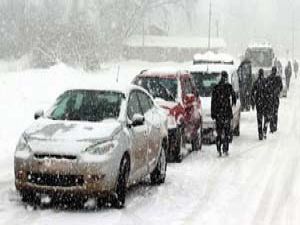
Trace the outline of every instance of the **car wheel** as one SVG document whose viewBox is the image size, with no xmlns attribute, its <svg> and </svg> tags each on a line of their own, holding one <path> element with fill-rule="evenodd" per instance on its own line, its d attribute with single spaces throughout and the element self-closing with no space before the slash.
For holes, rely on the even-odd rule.
<svg viewBox="0 0 300 225">
<path fill-rule="evenodd" d="M 27 191 L 21 191 L 20 193 L 22 202 L 35 205 L 39 205 L 41 201 L 40 196 L 33 192 Z"/>
<path fill-rule="evenodd" d="M 166 147 L 164 143 L 163 143 L 161 148 L 161 152 L 155 169 L 154 170 L 150 175 L 151 183 L 152 185 L 156 185 L 161 184 L 165 182 L 167 166 L 166 153 Z"/>
<path fill-rule="evenodd" d="M 129 176 L 130 168 L 130 161 L 128 156 L 124 156 L 120 164 L 119 174 L 116 187 L 115 196 L 112 202 L 113 207 L 119 209 L 123 208 L 125 204 L 126 195 L 127 189 L 127 185 Z"/>
<path fill-rule="evenodd" d="M 184 135 L 183 129 L 180 129 L 179 134 L 176 139 L 175 138 L 176 143 L 173 155 L 174 162 L 181 163 L 182 161 L 182 151 L 184 147 L 184 138 L 183 133 Z"/>
<path fill-rule="evenodd" d="M 233 131 L 233 135 L 236 136 L 240 136 L 240 118 L 238 124 L 236 127 Z"/>
<path fill-rule="evenodd" d="M 194 137 L 194 139 L 192 141 L 192 151 L 200 151 L 202 148 L 202 139 L 203 141 L 202 132 L 202 124 L 199 129 L 197 131 L 196 137 Z"/>
<path fill-rule="evenodd" d="M 234 136 L 240 136 L 240 124 L 238 124 L 236 128 L 234 130 Z"/>
</svg>

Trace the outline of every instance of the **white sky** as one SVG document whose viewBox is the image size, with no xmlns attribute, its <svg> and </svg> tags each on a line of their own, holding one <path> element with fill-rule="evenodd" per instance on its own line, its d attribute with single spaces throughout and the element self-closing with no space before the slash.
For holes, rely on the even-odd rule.
<svg viewBox="0 0 300 225">
<path fill-rule="evenodd" d="M 250 41 L 258 39 L 265 39 L 270 41 L 281 56 L 286 56 L 287 50 L 291 48 L 292 44 L 292 26 L 293 10 L 295 17 L 295 26 L 296 30 L 295 34 L 296 54 L 300 59 L 300 23 L 296 23 L 300 20 L 300 0 L 288 0 L 284 1 L 280 0 L 212 0 L 212 9 L 213 13 L 212 24 L 212 32 L 215 37 L 216 33 L 216 21 L 219 20 L 220 28 L 220 36 L 224 36 L 229 45 L 230 49 L 236 53 L 239 53 L 237 49 L 244 49 Z M 200 0 L 199 7 L 199 14 L 194 29 L 195 33 L 199 33 L 202 35 L 207 35 L 208 31 L 208 10 L 209 0 Z"/>
</svg>

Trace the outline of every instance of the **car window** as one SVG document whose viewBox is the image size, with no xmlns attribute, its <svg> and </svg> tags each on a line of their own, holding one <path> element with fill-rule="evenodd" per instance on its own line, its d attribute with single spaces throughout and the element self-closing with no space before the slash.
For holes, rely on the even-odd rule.
<svg viewBox="0 0 300 225">
<path fill-rule="evenodd" d="M 54 120 L 60 120 L 83 121 L 89 121 L 94 122 L 101 121 L 105 119 L 113 118 L 117 118 L 119 115 L 121 102 L 123 98 L 122 94 L 109 91 L 78 90 L 73 90 L 66 92 L 60 96 L 50 112 L 49 117 Z"/>
<path fill-rule="evenodd" d="M 151 99 L 144 93 L 139 91 L 138 94 L 139 99 L 142 110 L 145 115 L 149 110 L 151 110 L 153 106 L 153 103 Z"/>
<path fill-rule="evenodd" d="M 136 91 L 135 91 L 131 93 L 128 101 L 127 114 L 128 117 L 131 121 L 133 118 L 134 114 L 139 114 L 143 115 L 142 109 L 141 109 L 138 97 Z"/>
<path fill-rule="evenodd" d="M 154 98 L 159 98 L 163 99 L 167 101 L 175 101 L 175 100 L 177 96 L 177 90 L 178 88 L 177 79 L 166 78 L 148 77 L 139 77 L 135 82 L 135 84 L 142 87 L 148 91 L 153 97 Z"/>
<path fill-rule="evenodd" d="M 211 96 L 213 89 L 218 83 L 220 79 L 221 75 L 220 73 L 214 73 L 198 72 L 194 72 L 196 73 L 192 73 L 192 74 L 196 88 L 198 92 L 201 97 L 211 97 Z"/>
<path fill-rule="evenodd" d="M 189 79 L 187 78 L 183 78 L 182 82 L 183 86 L 183 92 L 185 95 L 189 94 L 193 94 L 193 90 L 192 85 Z"/>
</svg>

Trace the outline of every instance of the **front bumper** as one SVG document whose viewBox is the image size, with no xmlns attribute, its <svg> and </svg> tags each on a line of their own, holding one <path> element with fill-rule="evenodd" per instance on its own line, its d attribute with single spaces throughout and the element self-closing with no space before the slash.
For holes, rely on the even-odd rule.
<svg viewBox="0 0 300 225">
<path fill-rule="evenodd" d="M 108 158 L 104 158 L 98 162 L 85 162 L 82 160 L 51 159 L 36 159 L 33 155 L 29 159 L 15 158 L 15 185 L 17 190 L 21 192 L 28 191 L 48 194 L 52 195 L 59 194 L 69 194 L 95 196 L 101 196 L 113 192 L 118 174 L 118 167 L 114 161 Z"/>
</svg>

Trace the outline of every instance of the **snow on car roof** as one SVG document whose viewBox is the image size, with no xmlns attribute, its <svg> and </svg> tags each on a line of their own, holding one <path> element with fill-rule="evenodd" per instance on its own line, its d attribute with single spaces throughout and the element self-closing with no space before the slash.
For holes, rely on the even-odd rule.
<svg viewBox="0 0 300 225">
<path fill-rule="evenodd" d="M 126 95 L 133 89 L 135 89 L 144 90 L 140 87 L 132 84 L 126 85 L 124 85 L 116 83 L 108 83 L 106 84 L 101 84 L 84 86 L 76 88 L 69 89 L 66 91 L 77 90 L 87 90 L 104 91 L 110 91 L 115 92 L 122 93 Z"/>
<path fill-rule="evenodd" d="M 212 64 L 204 64 L 200 65 L 194 65 L 189 68 L 190 72 L 194 73 L 197 72 L 217 73 L 221 73 L 223 71 L 228 71 L 226 72 L 231 73 L 236 70 L 236 67 L 232 65 L 213 64 Z"/>
<path fill-rule="evenodd" d="M 229 54 L 225 53 L 215 53 L 211 51 L 209 51 L 203 54 L 195 54 L 194 57 L 194 61 L 197 62 L 197 61 L 199 62 L 203 61 L 204 62 L 208 62 L 225 63 L 230 63 L 235 61 L 234 57 Z"/>
<path fill-rule="evenodd" d="M 145 70 L 141 72 L 140 76 L 175 76 L 179 74 L 187 74 L 190 72 L 187 70 L 183 70 L 173 67 L 167 68 L 169 67 L 163 67 L 165 68 L 161 68 L 155 69 Z"/>
<path fill-rule="evenodd" d="M 262 41 L 260 42 L 253 42 L 248 45 L 248 48 L 272 48 L 272 45 L 267 41 Z"/>
</svg>

